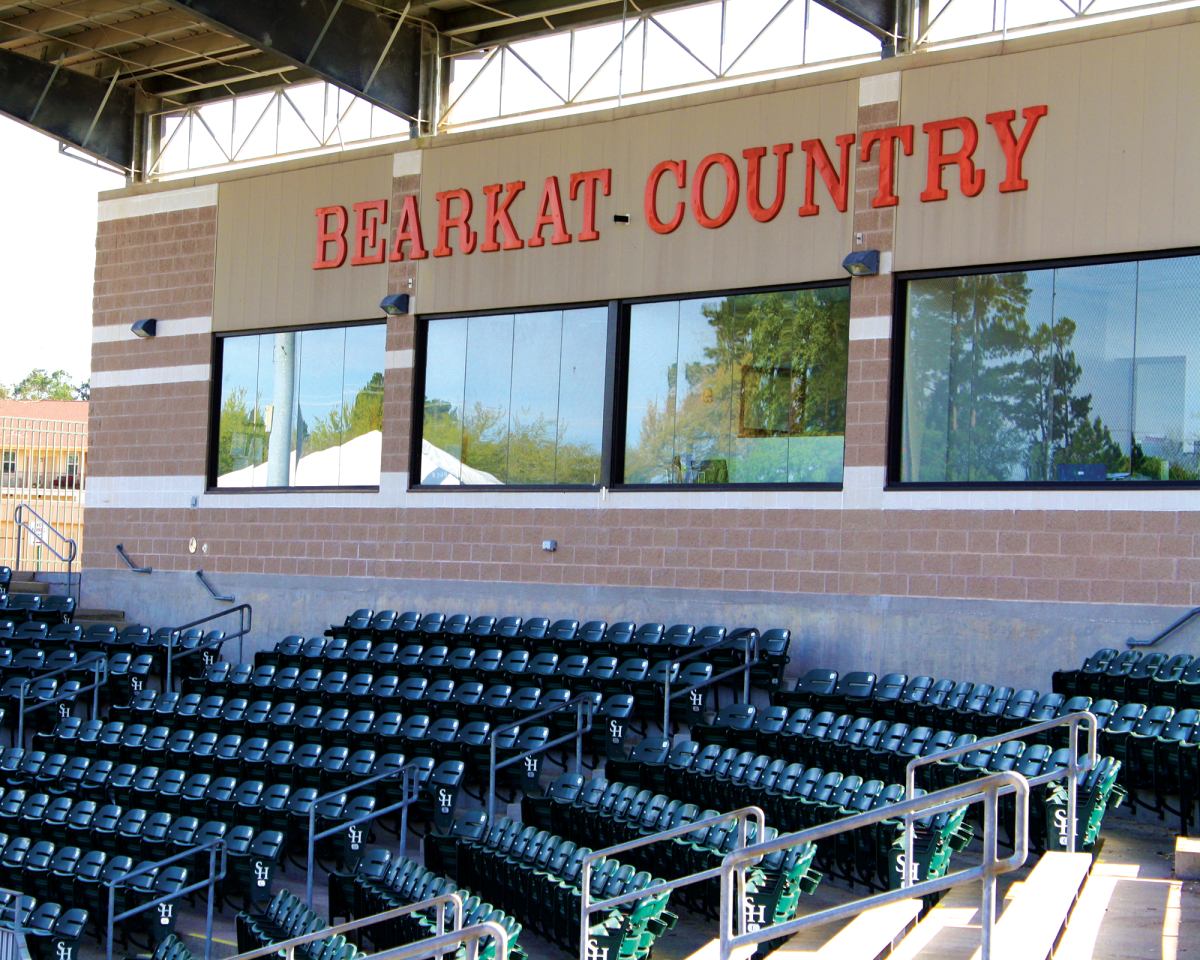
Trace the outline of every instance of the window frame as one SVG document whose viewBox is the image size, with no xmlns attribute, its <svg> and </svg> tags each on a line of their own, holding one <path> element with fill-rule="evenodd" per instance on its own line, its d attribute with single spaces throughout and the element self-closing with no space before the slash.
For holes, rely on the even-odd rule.
<svg viewBox="0 0 1200 960">
<path fill-rule="evenodd" d="M 408 462 L 408 492 L 419 494 L 473 492 L 595 492 L 610 486 L 613 413 L 612 375 L 619 300 L 593 300 L 558 304 L 543 304 L 505 308 L 421 314 L 415 318 L 414 355 L 409 457 Z M 429 324 L 440 320 L 512 315 L 584 309 L 604 307 L 607 311 L 607 326 L 601 440 L 601 463 L 596 484 L 578 484 L 426 485 L 419 483 L 423 433 L 427 350 Z"/>
<path fill-rule="evenodd" d="M 215 331 L 212 337 L 210 368 L 212 372 L 208 408 L 208 433 L 205 470 L 205 493 L 214 495 L 235 494 L 267 495 L 346 492 L 350 493 L 379 492 L 379 485 L 246 487 L 217 486 L 217 477 L 220 427 L 221 388 L 223 373 L 223 341 L 232 338 L 291 332 L 304 332 L 376 325 L 385 327 L 385 346 L 383 364 L 385 387 L 385 407 L 387 389 L 386 344 L 388 323 L 385 317 L 352 321 L 306 324 L 222 331 Z"/>
<path fill-rule="evenodd" d="M 477 492 L 597 492 L 603 489 L 632 492 L 707 491 L 842 491 L 844 482 L 800 483 L 658 484 L 629 484 L 622 482 L 625 454 L 626 408 L 631 307 L 641 304 L 707 298 L 720 298 L 767 293 L 850 287 L 850 277 L 802 282 L 705 291 L 691 291 L 632 298 L 561 303 L 422 314 L 416 316 L 409 458 L 409 492 L 451 494 Z M 601 447 L 601 466 L 597 484 L 507 484 L 495 486 L 469 485 L 422 485 L 413 481 L 420 476 L 420 455 L 423 432 L 426 360 L 429 323 L 441 320 L 580 309 L 607 306 L 608 320 Z"/>
<path fill-rule="evenodd" d="M 887 443 L 885 490 L 909 491 L 932 490 L 942 491 L 1079 490 L 1117 491 L 1130 488 L 1157 490 L 1183 490 L 1200 489 L 1200 481 L 1133 479 L 1121 481 L 902 481 L 904 373 L 909 282 L 915 280 L 975 276 L 994 273 L 1061 269 L 1073 267 L 1128 263 L 1200 256 L 1200 246 L 1161 250 L 971 265 L 966 267 L 897 272 L 893 276 L 893 298 Z"/>
</svg>

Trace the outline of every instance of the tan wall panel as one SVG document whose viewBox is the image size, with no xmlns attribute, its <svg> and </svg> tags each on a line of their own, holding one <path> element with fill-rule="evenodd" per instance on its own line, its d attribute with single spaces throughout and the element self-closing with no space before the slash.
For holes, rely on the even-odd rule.
<svg viewBox="0 0 1200 960">
<path fill-rule="evenodd" d="M 639 296 L 808 281 L 844 276 L 839 264 L 850 248 L 850 213 L 838 213 L 819 177 L 816 182 L 820 216 L 799 219 L 797 211 L 804 199 L 804 157 L 800 141 L 820 136 L 837 163 L 834 137 L 856 129 L 857 82 L 842 82 L 600 123 L 586 122 L 566 129 L 438 147 L 424 154 L 420 211 L 428 249 L 437 245 L 438 191 L 460 188 L 470 189 L 474 200 L 473 229 L 482 230 L 485 210 L 484 184 L 525 180 L 526 188 L 510 208 L 519 236 L 529 240 L 546 176 L 557 175 L 562 190 L 568 230 L 576 235 L 582 223 L 582 198 L 572 203 L 568 196 L 570 173 L 611 167 L 612 195 L 597 201 L 599 240 L 462 256 L 454 233 L 454 256 L 422 260 L 418 269 L 418 310 L 428 313 Z M 696 165 L 710 153 L 726 153 L 738 163 L 740 202 L 731 220 L 718 230 L 700 227 L 690 210 L 691 184 Z M 770 224 L 756 223 L 746 208 L 746 148 L 792 142 L 785 206 Z M 683 224 L 673 234 L 656 235 L 645 222 L 642 191 L 654 165 L 665 159 L 688 160 L 688 187 L 679 191 L 669 174 L 659 188 L 660 217 L 668 221 L 678 199 L 689 203 Z M 710 217 L 722 209 L 725 177 L 717 166 L 706 179 L 706 206 Z M 775 195 L 775 157 L 769 151 L 763 162 L 762 200 L 768 207 Z M 613 214 L 629 214 L 629 225 L 613 224 Z"/>
<path fill-rule="evenodd" d="M 339 269 L 312 270 L 316 233 L 315 208 L 323 206 L 345 205 L 349 216 L 347 241 L 353 246 L 354 202 L 391 198 L 391 156 L 384 156 L 221 183 L 217 222 L 216 300 L 214 307 L 214 330 L 223 331 L 295 324 L 344 321 L 380 317 L 379 302 L 386 293 L 387 264 L 350 267 L 348 262 Z"/>
<path fill-rule="evenodd" d="M 1191 174 L 1200 136 L 1200 24 L 1187 25 L 990 58 L 907 70 L 903 74 L 901 123 L 914 124 L 914 156 L 900 159 L 895 268 L 907 270 L 1152 250 L 1200 244 L 1200 182 Z M 942 184 L 951 194 L 945 201 L 922 203 L 918 197 L 925 187 L 929 137 L 920 130 L 923 122 L 959 116 L 971 117 L 980 129 L 980 145 L 974 157 L 988 176 L 982 195 L 967 199 L 958 188 L 958 167 L 946 167 Z M 1022 108 L 1039 104 L 1049 105 L 1025 155 L 1023 175 L 1030 182 L 1028 191 L 1000 194 L 1006 164 L 994 131 L 984 120 L 989 112 L 1016 109 L 1015 133 L 1023 128 Z M 946 147 L 958 146 L 957 134 L 949 134 Z"/>
</svg>

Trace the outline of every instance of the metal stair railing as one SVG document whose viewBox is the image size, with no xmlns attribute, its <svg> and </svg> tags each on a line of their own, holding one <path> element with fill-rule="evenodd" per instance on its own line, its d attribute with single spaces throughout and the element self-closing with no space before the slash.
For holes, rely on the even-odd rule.
<svg viewBox="0 0 1200 960">
<path fill-rule="evenodd" d="M 461 932 L 464 915 L 463 900 L 459 893 L 447 893 L 415 903 L 390 909 L 380 913 L 328 927 L 284 941 L 277 942 L 239 954 L 228 960 L 256 960 L 261 957 L 274 957 L 282 954 L 285 960 L 294 960 L 297 947 L 351 931 L 426 910 L 436 908 L 437 938 L 445 935 L 445 918 L 447 905 L 451 906 L 452 924 L 451 933 Z"/>
<path fill-rule="evenodd" d="M 946 890 L 963 883 L 982 880 L 981 911 L 981 960 L 991 960 L 992 935 L 995 923 L 997 876 L 1022 867 L 1028 852 L 1028 814 L 1029 782 L 1016 772 L 1001 772 L 896 804 L 822 824 L 732 852 L 725 857 L 719 870 L 721 887 L 718 960 L 730 960 L 733 953 L 766 941 L 787 938 L 804 929 L 844 918 L 852 918 L 869 909 Z M 980 865 L 846 903 L 778 924 L 760 924 L 745 897 L 745 866 L 763 856 L 889 820 L 929 817 L 980 801 L 984 804 L 983 860 Z M 1017 796 L 1013 856 L 1002 859 L 997 856 L 1000 797 L 1014 792 Z M 908 877 L 907 860 L 901 866 L 903 874 Z M 734 928 L 736 918 L 743 929 L 739 934 Z M 733 903 L 741 906 L 735 918 Z"/>
<path fill-rule="evenodd" d="M 175 658 L 175 644 L 184 631 L 218 620 L 225 616 L 238 615 L 239 626 L 237 631 L 222 638 L 189 648 L 181 654 L 185 656 L 200 653 L 213 648 L 219 649 L 224 643 L 235 639 L 239 641 L 239 662 L 244 661 L 244 639 L 252 628 L 252 608 L 250 604 L 244 603 L 172 629 L 168 639 L 164 687 L 164 691 L 171 692 L 173 662 Z"/>
<path fill-rule="evenodd" d="M 994 745 L 1014 740 L 1024 740 L 1041 732 L 1065 726 L 1069 728 L 1069 766 L 1028 779 L 1028 786 L 1034 787 L 1068 776 L 1068 826 L 1066 830 L 1067 852 L 1074 853 L 1077 815 L 1077 774 L 1093 769 L 1098 761 L 1097 747 L 1099 724 L 1095 715 L 1086 710 L 1052 719 L 927 756 L 913 758 L 906 767 L 905 798 L 913 797 L 915 789 L 915 773 L 918 768 Z M 913 816 L 907 815 L 905 821 L 905 864 L 913 864 Z M 1086 763 L 1080 764 L 1078 753 L 1078 727 L 1085 724 L 1089 730 L 1088 749 Z M 906 868 L 903 874 L 905 885 L 909 882 L 909 872 Z"/>
<path fill-rule="evenodd" d="M 494 921 L 486 920 L 455 932 L 430 938 L 394 948 L 369 956 L 366 960 L 406 960 L 423 957 L 439 957 L 450 948 L 480 941 L 486 937 L 491 937 L 497 942 L 493 960 L 508 960 L 510 947 L 508 934 L 504 927 Z M 479 955 L 477 950 L 467 955 L 472 960 Z"/>
<path fill-rule="evenodd" d="M 73 579 L 72 568 L 78 553 L 78 546 L 76 542 L 58 530 L 28 504 L 18 504 L 14 511 L 14 523 L 17 529 L 17 541 L 13 571 L 19 571 L 21 566 L 21 551 L 22 537 L 19 530 L 23 529 L 44 546 L 59 560 L 67 564 L 67 592 L 69 596 L 73 595 L 77 605 L 80 601 L 79 591 L 72 592 Z M 58 538 L 65 553 L 60 553 L 43 535 L 47 531 Z M 42 525 L 41 531 L 28 524 L 25 519 L 25 514 L 29 514 Z"/>
<path fill-rule="evenodd" d="M 0 960 L 28 960 L 30 955 L 24 933 L 26 926 L 22 921 L 23 901 L 27 896 L 20 891 L 0 887 L 0 894 L 6 894 L 10 896 L 9 902 L 0 906 Z M 12 914 L 11 920 L 4 916 L 11 908 Z M 33 911 L 29 910 L 27 914 L 31 915 Z"/>
<path fill-rule="evenodd" d="M 118 543 L 115 548 L 116 552 L 129 568 L 132 572 L 142 574 L 152 574 L 153 568 L 149 566 L 143 567 L 136 566 L 125 551 L 123 544 Z"/>
<path fill-rule="evenodd" d="M 750 703 L 750 672 L 758 663 L 758 648 L 759 632 L 752 627 L 714 644 L 690 652 L 670 661 L 663 686 L 663 737 L 670 739 L 670 706 L 672 701 L 699 689 L 707 687 L 739 674 L 744 674 L 742 702 Z M 673 669 L 684 663 L 701 659 L 714 651 L 735 644 L 742 645 L 747 659 L 745 663 L 713 676 L 702 682 L 685 688 L 672 694 L 671 687 Z"/>
<path fill-rule="evenodd" d="M 227 871 L 227 841 L 223 837 L 197 846 L 158 862 L 140 866 L 127 873 L 108 881 L 107 960 L 113 960 L 114 931 L 116 924 L 153 908 L 207 888 L 206 934 L 204 960 L 211 960 L 213 928 L 213 911 L 216 885 L 225 878 Z M 205 851 L 209 852 L 209 874 L 207 879 L 184 887 L 177 891 L 163 895 L 118 914 L 114 916 L 116 888 L 139 876 L 154 872 L 163 867 L 182 860 L 190 860 Z M 220 850 L 220 872 L 215 871 L 217 851 Z"/>
<path fill-rule="evenodd" d="M 719 823 L 734 820 L 737 825 L 737 852 L 747 849 L 747 824 L 751 818 L 757 821 L 757 836 L 761 837 L 765 826 L 764 810 L 756 806 L 747 806 L 718 816 L 696 821 L 590 853 L 582 859 L 580 879 L 580 959 L 595 956 L 597 944 L 589 936 L 591 914 L 689 885 L 722 876 L 723 867 L 717 867 L 652 885 L 648 887 L 596 902 L 590 900 L 591 871 L 593 863 L 639 847 L 705 830 Z M 739 901 L 743 887 L 739 885 Z M 725 900 L 722 891 L 722 906 Z"/>
<path fill-rule="evenodd" d="M 495 728 L 489 735 L 490 752 L 489 769 L 489 784 L 487 798 L 487 811 L 489 823 L 494 819 L 498 771 L 572 740 L 576 743 L 575 773 L 582 773 L 583 737 L 593 730 L 593 717 L 590 698 L 583 693 L 559 705 L 532 713 L 518 720 Z M 496 741 L 499 734 L 526 725 L 532 721 L 557 713 L 571 706 L 576 708 L 576 731 L 497 763 L 496 754 Z M 584 727 L 584 714 L 588 720 Z"/>
<path fill-rule="evenodd" d="M 93 699 L 91 717 L 96 718 L 99 712 L 99 691 L 108 681 L 108 669 L 107 660 L 103 654 L 98 652 L 86 656 L 75 664 L 46 673 L 42 673 L 32 678 L 21 678 L 18 696 L 18 722 L 13 746 L 24 746 L 24 722 L 26 713 L 44 708 L 58 702 L 77 699 L 81 695 L 92 691 Z M 26 707 L 25 701 L 29 687 L 42 680 L 73 672 L 77 672 L 91 665 L 95 675 L 95 681 L 88 686 L 44 700 L 39 700 Z"/>
<path fill-rule="evenodd" d="M 313 902 L 313 879 L 316 865 L 315 848 L 317 841 L 344 831 L 352 830 L 360 824 L 374 820 L 386 814 L 401 810 L 400 851 L 403 856 L 407 841 L 408 808 L 419 800 L 421 784 L 418 778 L 419 765 L 414 762 L 354 783 L 315 798 L 309 808 L 308 817 L 307 869 L 306 874 L 306 904 L 311 909 Z M 322 801 L 356 791 L 384 780 L 400 777 L 403 800 L 349 821 L 344 821 L 320 833 L 315 833 L 316 810 Z"/>
</svg>

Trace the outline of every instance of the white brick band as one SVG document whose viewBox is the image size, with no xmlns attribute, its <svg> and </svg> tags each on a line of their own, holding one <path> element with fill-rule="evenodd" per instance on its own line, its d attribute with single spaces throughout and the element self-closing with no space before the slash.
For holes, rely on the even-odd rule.
<svg viewBox="0 0 1200 960">
<path fill-rule="evenodd" d="M 874 317 L 851 317 L 850 322 L 849 340 L 878 339 L 886 339 L 891 337 L 892 321 L 891 316 L 878 316 Z"/>
<path fill-rule="evenodd" d="M 210 366 L 206 364 L 195 364 L 93 372 L 91 379 L 92 390 L 116 387 L 128 387 L 167 383 L 198 381 L 207 381 L 210 377 Z"/>
<path fill-rule="evenodd" d="M 212 333 L 212 317 L 196 317 L 171 320 L 158 320 L 156 327 L 156 338 L 199 334 L 206 335 Z M 139 339 L 132 332 L 131 325 L 121 324 L 109 324 L 93 327 L 92 336 L 93 344 L 130 341 Z"/>
<path fill-rule="evenodd" d="M 385 355 L 385 369 L 399 369 L 412 368 L 414 365 L 414 351 L 410 349 L 387 351 Z"/>
<path fill-rule="evenodd" d="M 161 191 L 103 200 L 98 204 L 98 220 L 102 222 L 107 220 L 137 217 L 216 205 L 218 201 L 218 184 L 211 184 L 203 186 Z"/>
<path fill-rule="evenodd" d="M 859 106 L 863 107 L 881 103 L 899 101 L 901 92 L 901 75 L 898 71 L 863 77 L 859 80 Z"/>
</svg>

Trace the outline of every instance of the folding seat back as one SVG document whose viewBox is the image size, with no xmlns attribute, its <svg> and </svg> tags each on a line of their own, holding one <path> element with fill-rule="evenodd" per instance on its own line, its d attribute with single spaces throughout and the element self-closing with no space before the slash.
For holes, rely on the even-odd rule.
<svg viewBox="0 0 1200 960">
<path fill-rule="evenodd" d="M 1057 693 L 1050 693 L 1042 696 L 1030 711 L 1028 718 L 1029 723 L 1042 722 L 1054 718 L 1059 708 L 1065 701 L 1065 695 Z"/>
<path fill-rule="evenodd" d="M 873 696 L 876 680 L 876 674 L 869 672 L 858 671 L 849 673 L 840 678 L 836 690 L 836 696 L 861 700 L 869 699 Z"/>
<path fill-rule="evenodd" d="M 523 620 L 520 624 L 515 635 L 517 639 L 528 641 L 536 645 L 538 641 L 548 640 L 552 643 L 557 637 L 552 636 L 550 621 L 543 617 L 530 617 Z M 509 629 L 512 625 L 506 625 L 506 621 L 520 618 L 504 618 L 498 626 L 498 631 L 504 628 Z M 574 621 L 576 629 L 578 624 Z"/>
<path fill-rule="evenodd" d="M 1031 689 L 1020 689 L 1015 692 L 1009 700 L 1003 716 L 1008 719 L 1026 719 L 1039 698 L 1039 691 Z"/>
<path fill-rule="evenodd" d="M 809 671 L 801 678 L 796 688 L 796 694 L 811 696 L 829 696 L 834 694 L 839 680 L 838 672 L 833 670 L 818 668 Z"/>
<path fill-rule="evenodd" d="M 1149 708 L 1137 723 L 1133 730 L 1134 735 L 1144 737 L 1160 737 L 1176 713 L 1173 707 L 1161 705 Z"/>
</svg>

